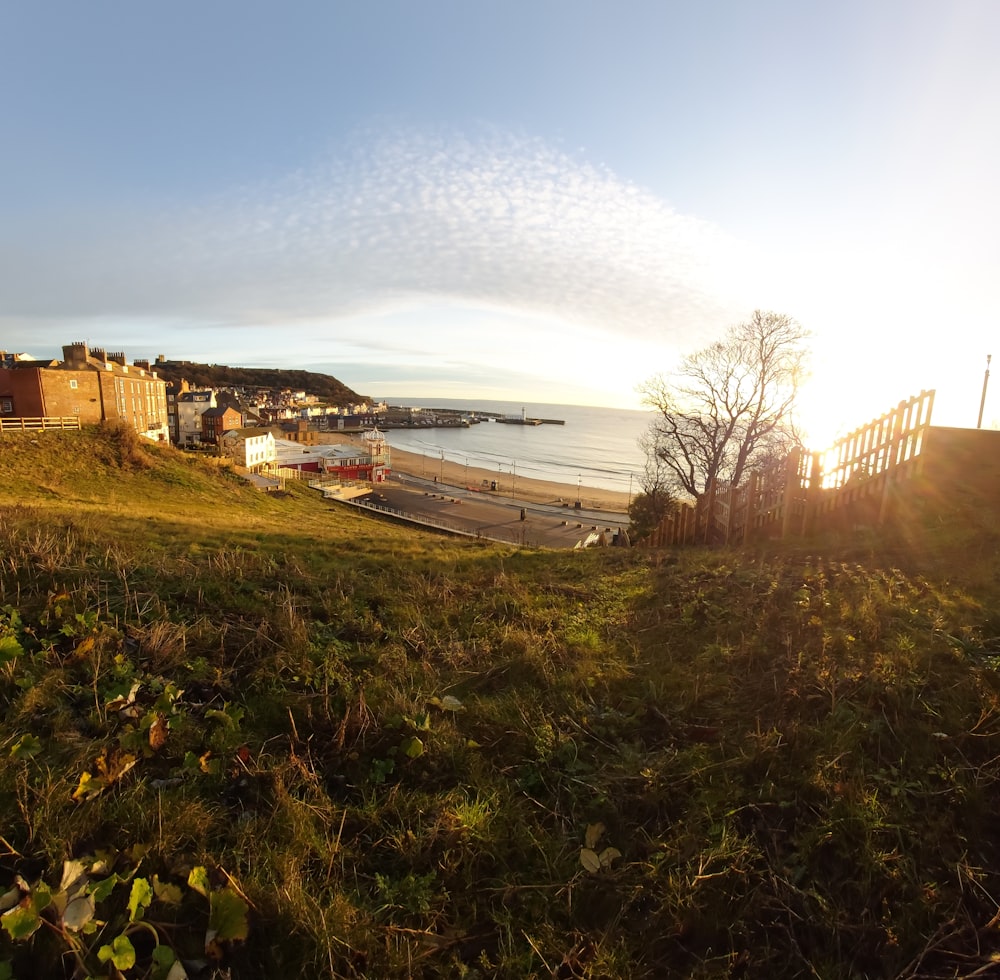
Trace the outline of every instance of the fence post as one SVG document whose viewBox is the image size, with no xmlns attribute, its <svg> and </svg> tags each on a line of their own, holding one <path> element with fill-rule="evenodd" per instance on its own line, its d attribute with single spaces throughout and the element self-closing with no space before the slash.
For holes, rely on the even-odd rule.
<svg viewBox="0 0 1000 980">
<path fill-rule="evenodd" d="M 733 509 L 734 503 L 735 487 L 734 483 L 730 481 L 728 485 L 728 490 L 726 500 L 726 521 L 724 543 L 728 546 L 730 542 L 733 520 Z"/>
<path fill-rule="evenodd" d="M 799 449 L 795 447 L 787 456 L 785 462 L 785 482 L 782 500 L 782 512 L 781 537 L 784 538 L 788 536 L 791 526 L 791 521 L 794 501 L 800 488 L 798 471 L 801 454 Z"/>
<path fill-rule="evenodd" d="M 753 537 L 753 533 L 757 526 L 758 510 L 758 500 L 760 477 L 759 471 L 755 469 L 751 471 L 747 492 L 743 538 L 741 543 L 745 543 Z"/>
<path fill-rule="evenodd" d="M 881 526 L 887 519 L 891 503 L 892 487 L 894 481 L 899 445 L 902 413 L 906 407 L 906 401 L 900 401 L 891 418 L 891 432 L 888 442 L 888 449 L 877 523 Z"/>
<path fill-rule="evenodd" d="M 815 529 L 822 492 L 822 467 L 819 453 L 813 452 L 811 456 L 810 483 L 806 503 L 806 511 L 803 524 L 803 534 L 810 533 Z"/>
<path fill-rule="evenodd" d="M 713 478 L 706 489 L 706 493 L 703 497 L 704 501 L 704 516 L 705 526 L 704 530 L 703 543 L 707 546 L 712 543 L 711 539 L 715 516 L 715 507 L 717 495 L 717 480 Z M 699 503 L 703 502 L 699 499 Z"/>
</svg>

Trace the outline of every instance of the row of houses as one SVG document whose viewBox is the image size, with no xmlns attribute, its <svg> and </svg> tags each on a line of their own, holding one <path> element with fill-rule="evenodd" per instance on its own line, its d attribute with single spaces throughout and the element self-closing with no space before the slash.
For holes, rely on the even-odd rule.
<svg viewBox="0 0 1000 980">
<path fill-rule="evenodd" d="M 129 364 L 123 353 L 90 348 L 84 342 L 63 346 L 63 360 L 44 361 L 0 351 L 0 421 L 18 418 L 72 418 L 83 424 L 105 421 L 117 421 L 128 425 L 147 438 L 157 441 L 167 441 L 169 433 L 165 383 L 149 365 L 148 360 Z"/>
<path fill-rule="evenodd" d="M 0 351 L 0 423 L 17 420 L 71 419 L 80 424 L 118 420 L 152 441 L 171 441 L 184 449 L 210 445 L 250 471 L 282 469 L 331 474 L 347 480 L 383 481 L 389 473 L 390 459 L 384 436 L 373 424 L 357 444 L 321 445 L 315 427 L 303 418 L 294 418 L 266 427 L 267 413 L 244 410 L 232 392 L 194 391 L 185 383 L 167 384 L 145 360 L 129 363 L 122 352 L 110 352 L 78 342 L 63 347 L 63 360 L 42 361 L 27 355 Z M 294 415 L 287 406 L 276 406 L 276 413 Z M 340 415 L 339 428 L 344 428 L 346 416 Z"/>
<path fill-rule="evenodd" d="M 307 437 L 301 433 L 317 434 L 326 432 L 355 431 L 377 427 L 379 415 L 366 404 L 339 407 L 327 406 L 317 408 L 307 403 L 316 396 L 304 396 L 301 401 L 288 403 L 287 392 L 252 393 L 242 389 L 192 389 L 185 380 L 166 385 L 168 421 L 171 441 L 184 448 L 193 448 L 205 443 L 216 447 L 223 432 L 247 426 L 279 425 L 290 440 L 305 441 Z"/>
</svg>

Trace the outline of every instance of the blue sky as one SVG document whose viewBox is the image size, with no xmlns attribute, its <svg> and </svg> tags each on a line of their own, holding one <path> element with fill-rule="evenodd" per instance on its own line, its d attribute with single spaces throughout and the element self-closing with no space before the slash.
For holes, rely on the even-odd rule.
<svg viewBox="0 0 1000 980">
<path fill-rule="evenodd" d="M 813 333 L 813 375 L 803 408 L 815 439 L 858 425 L 922 388 L 938 388 L 936 422 L 974 425 L 986 356 L 996 336 L 996 271 L 1000 266 L 1000 113 L 1000 6 L 991 0 L 712 3 L 479 0 L 342 3 L 175 2 L 162 5 L 93 1 L 0 4 L 0 89 L 5 151 L 0 156 L 0 347 L 46 356 L 77 339 L 143 356 L 324 369 L 366 394 L 496 398 L 638 407 L 637 385 L 759 307 L 791 314 Z M 1000 421 L 1000 390 L 985 416 Z"/>
</svg>

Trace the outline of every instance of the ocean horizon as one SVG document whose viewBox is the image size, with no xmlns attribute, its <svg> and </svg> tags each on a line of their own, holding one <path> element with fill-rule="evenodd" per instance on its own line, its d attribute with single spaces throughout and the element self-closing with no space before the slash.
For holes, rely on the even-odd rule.
<svg viewBox="0 0 1000 980">
<path fill-rule="evenodd" d="M 645 460 L 637 442 L 652 418 L 652 412 L 610 408 L 509 401 L 444 398 L 384 397 L 388 405 L 430 409 L 437 408 L 520 416 L 523 409 L 528 417 L 562 419 L 566 425 L 520 426 L 485 421 L 469 427 L 390 429 L 386 435 L 390 447 L 480 468 L 531 478 L 633 493 L 640 489 Z"/>
</svg>

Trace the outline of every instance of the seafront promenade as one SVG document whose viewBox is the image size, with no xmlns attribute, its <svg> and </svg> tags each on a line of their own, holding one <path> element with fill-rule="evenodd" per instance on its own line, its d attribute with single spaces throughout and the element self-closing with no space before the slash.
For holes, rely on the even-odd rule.
<svg viewBox="0 0 1000 980">
<path fill-rule="evenodd" d="M 584 547 L 602 540 L 607 544 L 616 543 L 617 537 L 628 525 L 625 515 L 571 508 L 554 504 L 538 503 L 437 484 L 424 478 L 403 475 L 352 503 L 391 518 L 463 535 L 529 547 L 568 548 Z"/>
<path fill-rule="evenodd" d="M 625 495 L 593 488 L 573 487 L 547 481 L 527 479 L 518 481 L 513 473 L 500 482 L 488 471 L 419 455 L 394 451 L 392 478 L 351 503 L 390 518 L 468 536 L 524 546 L 565 549 L 587 546 L 601 541 L 613 545 L 628 526 Z M 579 507 L 575 498 L 579 490 Z"/>
</svg>

